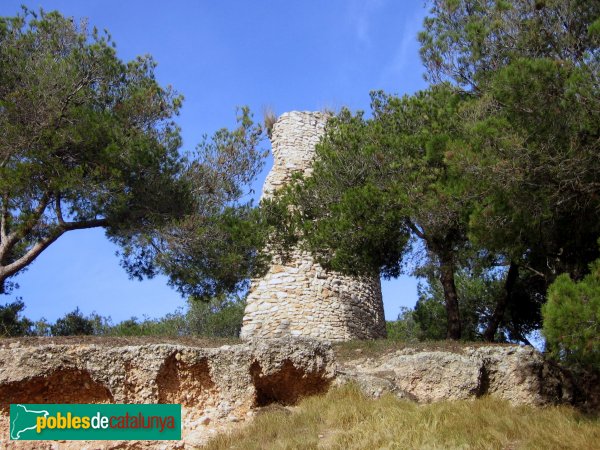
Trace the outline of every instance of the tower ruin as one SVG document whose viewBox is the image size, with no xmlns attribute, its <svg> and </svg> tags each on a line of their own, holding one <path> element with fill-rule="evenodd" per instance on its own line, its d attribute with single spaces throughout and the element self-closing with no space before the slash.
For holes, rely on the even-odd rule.
<svg viewBox="0 0 600 450">
<path fill-rule="evenodd" d="M 241 339 L 282 337 L 287 335 L 339 341 L 354 339 L 371 339 L 385 337 L 385 323 L 380 282 L 378 278 L 352 277 L 323 269 L 310 254 L 294 248 L 284 262 L 276 254 L 268 271 L 264 277 L 253 280 L 247 300 L 241 333 Z M 293 173 L 300 172 L 308 176 L 315 156 L 315 146 L 323 134 L 328 115 L 318 112 L 300 112 L 294 111 L 282 115 L 274 124 L 271 138 L 274 164 L 264 183 L 262 197 L 266 198 L 290 181 Z"/>
</svg>

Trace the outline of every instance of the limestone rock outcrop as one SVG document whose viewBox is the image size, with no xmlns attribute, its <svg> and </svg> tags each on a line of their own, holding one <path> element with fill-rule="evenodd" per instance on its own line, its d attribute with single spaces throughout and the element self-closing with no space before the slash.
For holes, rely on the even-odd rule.
<svg viewBox="0 0 600 450">
<path fill-rule="evenodd" d="M 546 361 L 541 354 L 532 348 L 513 345 L 490 345 L 488 346 L 466 347 L 457 352 L 446 350 L 421 351 L 409 348 L 375 358 L 358 358 L 347 361 L 339 366 L 336 384 L 355 381 L 366 395 L 376 398 L 386 393 L 393 393 L 400 397 L 424 403 L 437 401 L 466 399 L 489 395 L 507 400 L 516 405 L 524 404 L 541 405 L 573 402 L 575 393 L 573 384 L 563 371 Z"/>
<path fill-rule="evenodd" d="M 84 345 L 50 345 L 1 347 L 0 355 L 0 448 L 31 449 L 53 448 L 54 443 L 18 441 L 7 441 L 9 422 L 9 404 L 19 403 L 177 403 L 182 405 L 182 441 L 112 443 L 110 448 L 149 448 L 172 449 L 195 448 L 218 432 L 226 431 L 236 424 L 249 418 L 254 409 L 274 403 L 286 405 L 295 403 L 300 397 L 326 391 L 335 375 L 334 356 L 330 346 L 316 341 L 282 339 L 268 342 L 256 342 L 216 348 L 203 348 L 165 344 L 126 346 Z M 61 444 L 60 449 L 103 448 L 109 445 L 104 441 L 93 444 L 75 441 Z"/>
<path fill-rule="evenodd" d="M 284 338 L 210 348 L 168 344 L 127 345 L 61 344 L 24 345 L 17 340 L 0 343 L 0 449 L 50 449 L 71 450 L 83 448 L 162 449 L 185 449 L 196 448 L 218 433 L 230 431 L 239 427 L 263 407 L 294 405 L 302 397 L 324 392 L 332 386 L 350 382 L 357 383 L 368 396 L 375 397 L 390 393 L 404 399 L 419 402 L 474 399 L 486 395 L 507 400 L 516 405 L 540 405 L 581 402 L 598 397 L 598 384 L 591 386 L 588 398 L 576 397 L 576 387 L 566 373 L 548 362 L 535 349 L 513 345 L 486 345 L 461 347 L 457 349 L 431 348 L 427 349 L 407 348 L 366 357 L 358 353 L 350 358 L 337 359 L 331 345 L 319 340 Z M 7 441 L 10 403 L 177 403 L 182 405 L 182 441 L 65 442 Z"/>
<path fill-rule="evenodd" d="M 326 271 L 314 261 L 310 253 L 294 248 L 284 261 L 277 254 L 273 258 L 273 264 L 263 278 L 253 280 L 248 297 L 241 334 L 242 339 L 259 338 L 275 338 L 285 336 L 298 336 L 337 341 L 356 339 L 374 339 L 386 336 L 380 279 L 366 277 L 358 278 Z M 274 124 L 271 137 L 274 160 L 273 168 L 268 175 L 263 188 L 263 198 L 268 198 L 278 189 L 289 183 L 295 173 L 310 174 L 315 155 L 315 146 L 324 132 L 328 115 L 317 112 L 290 112 L 282 115 Z"/>
</svg>

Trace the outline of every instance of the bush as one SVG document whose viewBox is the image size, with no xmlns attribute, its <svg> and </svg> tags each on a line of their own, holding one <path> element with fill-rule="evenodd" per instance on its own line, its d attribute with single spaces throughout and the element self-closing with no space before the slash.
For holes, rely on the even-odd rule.
<svg viewBox="0 0 600 450">
<path fill-rule="evenodd" d="M 32 335 L 40 337 L 45 336 L 51 336 L 51 324 L 43 317 L 33 323 Z"/>
<path fill-rule="evenodd" d="M 390 321 L 386 322 L 387 336 L 389 340 L 395 340 L 405 342 L 415 342 L 419 340 L 420 329 L 418 324 L 415 320 L 415 311 L 406 307 L 400 307 L 400 313 L 396 321 Z"/>
<path fill-rule="evenodd" d="M 245 306 L 245 302 L 240 299 L 233 300 L 215 298 L 208 302 L 203 302 L 198 300 L 190 299 L 189 304 L 189 308 L 186 317 L 190 328 L 189 330 L 190 334 L 208 337 L 238 337 L 241 329 Z"/>
<path fill-rule="evenodd" d="M 114 325 L 110 317 L 105 317 L 95 313 L 85 316 L 78 308 L 60 318 L 53 325 L 43 318 L 35 322 L 18 316 L 25 307 L 23 302 L 19 301 L 0 307 L 0 337 L 31 335 L 38 336 L 70 336 L 85 335 L 108 336 L 165 336 L 170 337 L 189 336 L 234 338 L 239 336 L 246 302 L 239 298 L 234 299 L 223 297 L 214 298 L 207 302 L 189 299 L 187 311 L 181 308 L 160 318 L 154 319 L 145 316 L 140 320 L 135 316 Z"/>
<path fill-rule="evenodd" d="M 561 274 L 550 287 L 548 291 L 548 301 L 542 308 L 543 322 L 543 333 L 547 342 L 547 348 L 552 356 L 576 367 L 590 367 L 600 371 L 600 258 L 590 266 L 591 273 L 578 282 L 573 281 L 568 274 Z"/>
<path fill-rule="evenodd" d="M 426 297 L 421 284 L 419 287 L 419 298 L 415 306 L 413 316 L 419 328 L 419 340 L 445 340 L 447 332 L 447 318 L 446 311 L 443 300 L 438 297 Z"/>
<path fill-rule="evenodd" d="M 165 336 L 174 337 L 188 335 L 188 327 L 185 318 L 185 314 L 180 310 L 173 312 L 159 319 L 152 319 L 145 317 L 141 321 L 136 317 L 132 317 L 108 328 L 104 334 L 115 336 Z"/>
<path fill-rule="evenodd" d="M 23 336 L 26 335 L 31 334 L 31 330 L 33 326 L 33 322 L 24 317 L 19 317 L 25 307 L 24 302 L 19 300 L 12 303 L 8 303 L 3 306 L 0 306 L 0 336 L 7 337 Z"/>
<path fill-rule="evenodd" d="M 50 326 L 50 331 L 53 336 L 62 336 L 85 335 L 93 335 L 95 330 L 95 324 L 93 319 L 84 316 L 77 307 L 72 313 L 68 313 L 63 317 L 58 319 L 55 324 Z"/>
<path fill-rule="evenodd" d="M 161 318 L 155 319 L 145 317 L 141 320 L 134 316 L 115 325 L 110 324 L 110 319 L 103 319 L 99 316 L 94 316 L 96 321 L 102 324 L 97 326 L 94 334 L 117 336 L 167 336 L 171 337 L 186 336 L 219 337 L 238 337 L 241 329 L 245 304 L 241 299 L 214 298 L 207 302 L 191 299 L 188 302 L 187 312 L 180 309 Z"/>
</svg>

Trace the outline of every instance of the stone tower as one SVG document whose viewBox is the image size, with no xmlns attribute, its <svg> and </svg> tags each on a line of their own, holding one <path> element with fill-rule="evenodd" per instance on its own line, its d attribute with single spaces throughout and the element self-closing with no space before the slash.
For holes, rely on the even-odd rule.
<svg viewBox="0 0 600 450">
<path fill-rule="evenodd" d="M 385 337 L 385 325 L 380 280 L 376 278 L 356 278 L 325 270 L 315 262 L 309 253 L 294 249 L 284 264 L 276 255 L 265 277 L 253 280 L 247 301 L 241 333 L 241 339 L 282 337 L 288 335 L 340 341 L 354 339 L 371 339 Z M 271 138 L 274 164 L 265 181 L 262 196 L 267 197 L 290 180 L 293 173 L 298 172 L 309 174 L 315 155 L 315 146 L 324 131 L 327 115 L 319 112 L 290 112 L 282 115 L 274 125 Z"/>
</svg>

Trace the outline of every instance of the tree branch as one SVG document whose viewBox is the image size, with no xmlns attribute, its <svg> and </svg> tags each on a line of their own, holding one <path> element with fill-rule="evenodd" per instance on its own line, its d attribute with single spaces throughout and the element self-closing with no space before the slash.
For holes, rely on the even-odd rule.
<svg viewBox="0 0 600 450">
<path fill-rule="evenodd" d="M 93 228 L 99 227 L 103 227 L 108 225 L 108 221 L 105 219 L 94 219 L 90 220 L 74 222 L 64 222 L 58 227 L 65 231 L 69 231 L 73 230 Z"/>
<path fill-rule="evenodd" d="M 30 219 L 25 222 L 22 226 L 9 233 L 0 245 L 0 262 L 19 239 L 25 236 L 29 232 L 30 232 L 37 223 L 44 212 L 50 200 L 50 193 L 46 192 L 42 196 Z M 6 214 L 8 214 L 8 210 L 6 210 Z"/>
<path fill-rule="evenodd" d="M 8 194 L 4 193 L 2 196 L 2 209 L 0 219 L 0 241 L 3 245 L 6 241 L 8 236 L 8 221 L 9 217 L 8 198 Z"/>
<path fill-rule="evenodd" d="M 0 280 L 4 280 L 14 275 L 36 259 L 39 254 L 60 237 L 65 231 L 59 231 L 53 233 L 49 236 L 37 242 L 27 253 L 17 260 L 10 264 L 0 268 Z"/>
<path fill-rule="evenodd" d="M 537 275 L 545 279 L 546 279 L 546 275 L 541 272 L 538 271 L 529 266 L 525 265 L 522 265 L 523 268 L 530 271 L 536 275 Z"/>
<path fill-rule="evenodd" d="M 61 202 L 60 193 L 57 193 L 55 199 L 55 210 L 57 217 L 57 218 L 59 225 L 64 225 L 64 221 L 62 213 Z"/>
<path fill-rule="evenodd" d="M 37 223 L 44 212 L 50 200 L 50 192 L 45 192 L 39 202 L 36 208 L 33 210 L 31 219 L 26 221 L 23 225 L 9 234 L 8 239 L 11 243 L 15 240 L 26 235 L 29 231 L 30 232 Z"/>
<path fill-rule="evenodd" d="M 411 220 L 407 221 L 409 228 L 420 238 L 424 240 L 426 240 L 424 233 L 420 230 L 419 229 Z"/>
<path fill-rule="evenodd" d="M 106 219 L 94 219 L 92 220 L 73 222 L 65 222 L 57 227 L 46 237 L 40 240 L 20 258 L 12 263 L 3 267 L 0 265 L 0 281 L 4 280 L 9 277 L 14 275 L 35 260 L 39 255 L 43 251 L 63 234 L 68 231 L 80 229 L 85 229 L 97 227 L 106 226 L 108 222 Z"/>
</svg>

